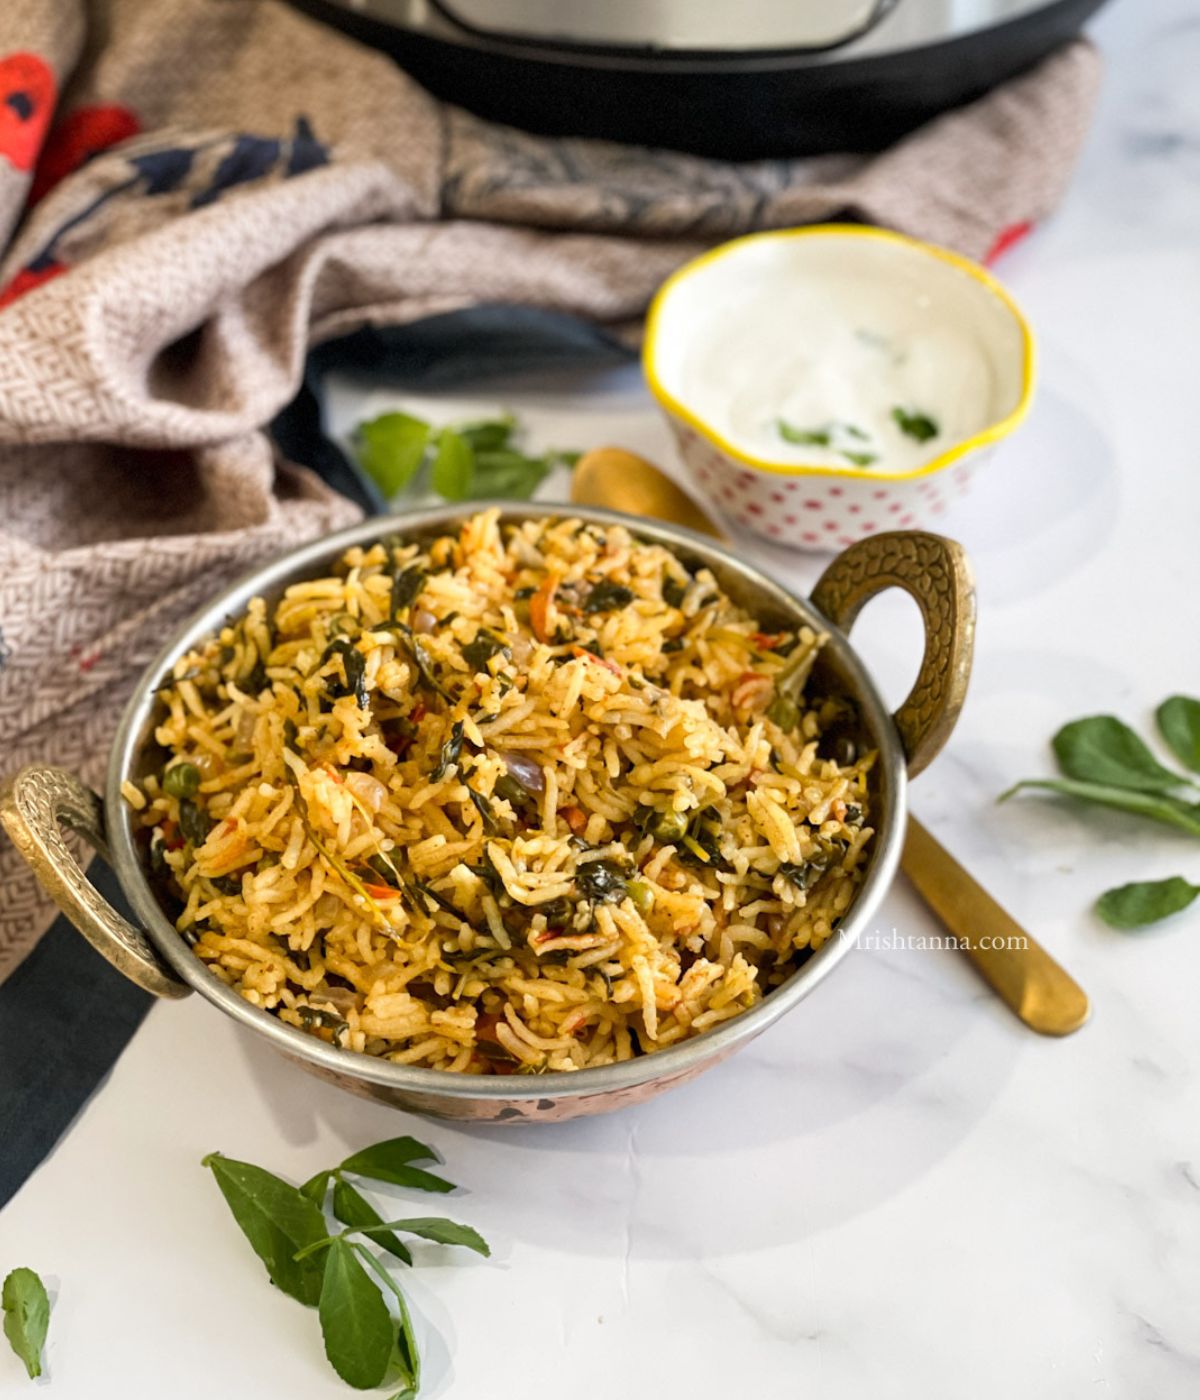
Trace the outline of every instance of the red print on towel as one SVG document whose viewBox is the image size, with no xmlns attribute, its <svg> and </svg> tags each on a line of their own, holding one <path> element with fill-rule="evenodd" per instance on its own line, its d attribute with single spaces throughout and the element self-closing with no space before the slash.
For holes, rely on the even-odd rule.
<svg viewBox="0 0 1200 1400">
<path fill-rule="evenodd" d="M 0 310 L 34 288 L 64 273 L 67 269 L 65 264 L 52 259 L 48 259 L 19 270 L 6 286 L 0 289 Z"/>
<path fill-rule="evenodd" d="M 64 178 L 97 154 L 140 133 L 141 125 L 136 115 L 126 107 L 117 105 L 101 105 L 77 108 L 54 127 L 37 167 L 29 197 L 29 204 L 35 204 Z"/>
<path fill-rule="evenodd" d="M 1001 230 L 983 259 L 984 265 L 989 267 L 1008 250 L 1023 239 L 1032 231 L 1033 225 L 1030 221 L 1022 221 L 1008 226 Z"/>
<path fill-rule="evenodd" d="M 95 155 L 140 132 L 140 122 L 129 109 L 114 105 L 79 108 L 55 126 L 38 160 L 29 196 L 29 205 L 34 204 L 69 174 Z M 26 266 L 18 271 L 0 291 L 0 310 L 35 288 L 67 271 L 67 265 L 54 255 L 57 232 Z M 83 211 L 72 216 L 64 227 L 70 227 L 109 197 L 105 194 Z"/>
<path fill-rule="evenodd" d="M 54 108 L 56 87 L 53 73 L 43 59 L 34 53 L 18 52 L 0 58 L 0 154 L 19 170 L 26 171 L 33 168 Z"/>
</svg>

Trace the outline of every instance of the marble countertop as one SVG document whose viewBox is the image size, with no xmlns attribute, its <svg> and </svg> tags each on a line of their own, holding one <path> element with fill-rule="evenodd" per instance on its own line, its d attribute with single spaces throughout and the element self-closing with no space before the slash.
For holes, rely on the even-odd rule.
<svg viewBox="0 0 1200 1400">
<path fill-rule="evenodd" d="M 408 1130 L 434 1143 L 465 1192 L 446 1207 L 482 1230 L 496 1248 L 493 1262 L 428 1257 L 407 1280 L 426 1357 L 424 1400 L 569 1394 L 575 1400 L 672 1394 L 740 1400 L 1107 1396 L 1171 1400 L 1200 1394 L 1200 915 L 1139 936 L 1110 932 L 1089 911 L 1098 892 L 1125 879 L 1200 873 L 1200 847 L 1164 828 L 1032 798 L 996 806 L 995 795 L 1017 777 L 1048 772 L 1047 738 L 1064 720 L 1103 709 L 1143 723 L 1167 693 L 1200 690 L 1194 615 L 1200 592 L 1200 470 L 1194 425 L 1200 300 L 1200 23 L 1189 0 L 1110 6 L 1094 27 L 1110 62 L 1095 128 L 1064 209 L 999 267 L 1041 336 L 1041 388 L 1029 423 L 1002 448 L 943 527 L 969 547 L 979 580 L 978 655 L 969 703 L 946 751 L 913 788 L 913 810 L 1084 984 L 1094 1000 L 1093 1022 L 1067 1041 L 1040 1040 L 1017 1024 L 955 953 L 907 947 L 856 951 L 803 1006 L 731 1061 L 648 1106 L 555 1128 L 488 1130 L 417 1121 L 344 1095 L 293 1068 L 197 1000 L 158 1006 L 60 1147 L 0 1217 L 0 1262 L 35 1264 L 57 1290 L 48 1360 L 55 1398 L 348 1395 L 324 1363 L 315 1316 L 268 1287 L 199 1159 L 214 1148 L 302 1179 L 356 1147 Z M 505 397 L 543 443 L 620 442 L 671 463 L 667 434 L 631 371 L 513 386 Z M 912 605 L 890 596 L 870 605 L 854 636 L 897 700 L 915 671 L 920 635 Z M 902 880 L 885 901 L 877 930 L 917 939 L 938 930 Z M 795 586 L 811 585 L 824 561 L 747 542 L 746 549 Z M 396 399 L 339 383 L 332 409 L 341 426 Z M 0 1347 L 0 1393 L 21 1393 L 17 1362 Z"/>
</svg>

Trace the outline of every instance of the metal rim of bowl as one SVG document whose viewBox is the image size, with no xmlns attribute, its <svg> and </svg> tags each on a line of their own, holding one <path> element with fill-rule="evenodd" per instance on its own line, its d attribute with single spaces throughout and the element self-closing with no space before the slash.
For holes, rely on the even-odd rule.
<svg viewBox="0 0 1200 1400">
<path fill-rule="evenodd" d="M 277 1049 L 327 1071 L 415 1096 L 504 1101 L 593 1097 L 673 1078 L 750 1040 L 792 1009 L 834 970 L 877 909 L 898 870 L 906 813 L 906 774 L 902 750 L 888 710 L 849 640 L 811 605 L 712 540 L 693 531 L 598 508 L 484 501 L 369 519 L 299 547 L 240 576 L 182 624 L 146 668 L 122 717 L 108 763 L 105 806 L 113 863 L 123 889 L 156 951 L 185 983 L 240 1024 L 271 1039 Z M 137 852 L 131 809 L 120 793 L 123 781 L 137 774 L 137 763 L 152 728 L 157 686 L 181 653 L 245 608 L 252 596 L 269 595 L 309 576 L 353 545 L 369 543 L 390 534 L 416 536 L 460 524 L 466 517 L 497 506 L 502 524 L 535 519 L 573 519 L 628 528 L 641 541 L 656 544 L 736 575 L 777 610 L 820 624 L 853 685 L 868 728 L 879 740 L 878 772 L 886 799 L 865 879 L 836 934 L 785 982 L 752 1007 L 712 1029 L 668 1047 L 604 1066 L 527 1075 L 479 1075 L 397 1064 L 360 1052 L 339 1050 L 251 1004 L 209 970 L 188 947 L 161 909 Z"/>
</svg>

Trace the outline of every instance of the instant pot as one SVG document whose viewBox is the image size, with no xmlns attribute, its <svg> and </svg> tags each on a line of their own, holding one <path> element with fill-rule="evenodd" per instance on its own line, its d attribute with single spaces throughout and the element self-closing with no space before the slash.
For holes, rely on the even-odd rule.
<svg viewBox="0 0 1200 1400">
<path fill-rule="evenodd" d="M 432 93 L 489 119 L 544 134 L 586 136 L 667 147 L 730 160 L 881 148 L 941 111 L 963 104 L 1033 64 L 1076 33 L 1103 0 L 741 0 L 731 5 L 722 0 L 293 0 L 300 8 L 386 51 Z"/>
</svg>

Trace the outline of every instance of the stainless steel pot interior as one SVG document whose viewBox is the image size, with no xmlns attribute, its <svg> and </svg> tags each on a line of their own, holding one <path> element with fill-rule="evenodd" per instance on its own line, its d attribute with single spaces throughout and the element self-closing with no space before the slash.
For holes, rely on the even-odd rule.
<svg viewBox="0 0 1200 1400">
<path fill-rule="evenodd" d="M 122 783 L 161 768 L 163 755 L 153 739 L 159 701 L 156 690 L 178 657 L 261 595 L 271 602 L 290 584 L 316 576 L 346 549 L 393 533 L 410 540 L 432 539 L 485 505 L 473 503 L 471 507 L 437 508 L 400 517 L 372 519 L 306 545 L 249 574 L 228 587 L 179 629 L 149 666 L 124 715 L 109 761 L 105 798 L 107 825 L 114 862 L 121 884 L 157 952 L 175 973 L 208 1001 L 319 1073 L 381 1086 L 401 1094 L 459 1100 L 556 1100 L 597 1096 L 680 1075 L 748 1041 L 792 1008 L 832 971 L 873 916 L 898 867 L 906 814 L 905 760 L 891 716 L 851 644 L 812 607 L 712 540 L 691 532 L 598 509 L 566 508 L 572 518 L 631 527 L 641 539 L 672 549 L 692 567 L 707 566 L 730 595 L 769 626 L 807 621 L 832 633 L 810 684 L 810 692 L 846 696 L 858 703 L 862 740 L 880 751 L 873 773 L 873 820 L 877 831 L 864 883 L 839 932 L 784 984 L 743 1014 L 691 1040 L 622 1063 L 578 1071 L 502 1077 L 447 1072 L 392 1064 L 386 1060 L 336 1049 L 251 1005 L 206 969 L 179 936 L 144 870 L 130 810 L 120 793 Z M 501 519 L 514 522 L 556 514 L 551 508 L 501 504 Z"/>
</svg>

